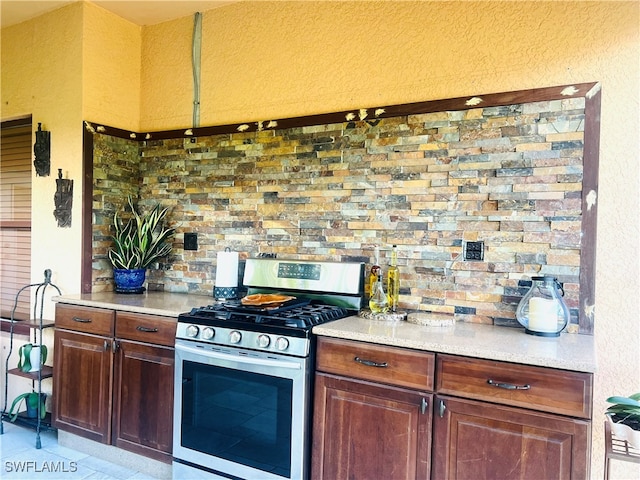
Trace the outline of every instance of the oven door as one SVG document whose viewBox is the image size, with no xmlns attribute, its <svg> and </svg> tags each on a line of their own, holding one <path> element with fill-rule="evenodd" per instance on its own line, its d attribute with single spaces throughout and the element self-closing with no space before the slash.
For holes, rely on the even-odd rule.
<svg viewBox="0 0 640 480">
<path fill-rule="evenodd" d="M 198 343 L 177 339 L 176 343 L 174 425 L 173 456 L 175 461 L 220 474 L 230 475 L 244 479 L 307 479 L 309 442 L 309 408 L 310 363 L 308 359 Z"/>
</svg>

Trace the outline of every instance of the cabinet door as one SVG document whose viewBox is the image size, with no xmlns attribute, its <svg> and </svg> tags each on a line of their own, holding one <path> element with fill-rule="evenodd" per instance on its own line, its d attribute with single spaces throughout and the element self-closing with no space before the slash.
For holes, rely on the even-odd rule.
<svg viewBox="0 0 640 480">
<path fill-rule="evenodd" d="M 589 473 L 590 431 L 588 422 L 554 415 L 480 402 L 437 396 L 434 419 L 434 454 L 432 472 L 432 479 L 471 479 L 484 480 L 507 479 L 530 480 L 561 479 L 587 479 Z"/>
<path fill-rule="evenodd" d="M 53 391 L 54 401 L 53 406 L 55 427 L 102 443 L 109 443 L 111 431 L 111 392 L 113 357 L 111 349 L 112 340 L 104 337 L 62 330 L 56 330 L 54 337 L 54 378 Z"/>
<path fill-rule="evenodd" d="M 113 443 L 117 446 L 166 462 L 171 462 L 172 438 L 174 364 L 174 349 L 129 341 L 117 340 L 114 393 L 115 409 L 113 419 Z"/>
<path fill-rule="evenodd" d="M 321 373 L 316 374 L 313 435 L 312 478 L 332 480 L 349 479 L 353 480 L 392 479 L 404 480 L 418 478 L 425 479 L 429 476 L 430 458 L 431 405 L 432 395 L 396 387 L 388 386 Z"/>
</svg>

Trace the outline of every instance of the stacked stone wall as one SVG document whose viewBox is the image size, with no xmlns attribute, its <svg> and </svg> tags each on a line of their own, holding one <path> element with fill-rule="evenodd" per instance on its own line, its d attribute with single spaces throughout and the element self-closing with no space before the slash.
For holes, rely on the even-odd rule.
<svg viewBox="0 0 640 480">
<path fill-rule="evenodd" d="M 164 284 L 165 290 L 210 295 L 215 281 L 216 253 L 227 248 L 241 252 L 241 257 L 275 254 L 280 258 L 362 261 L 371 266 L 375 246 L 381 246 L 383 271 L 387 263 L 392 243 L 398 245 L 401 277 L 400 305 L 403 309 L 455 313 L 458 320 L 515 326 L 515 309 L 532 276 L 549 274 L 563 283 L 574 322 L 577 317 L 581 246 L 581 207 L 583 164 L 584 98 L 514 105 L 284 129 L 141 142 L 135 163 L 138 169 L 136 178 L 126 146 L 116 145 L 111 156 L 119 159 L 101 163 L 112 172 L 121 162 L 122 191 L 136 187 L 142 206 L 158 202 L 172 207 L 171 221 L 179 226 L 172 256 L 149 273 L 151 280 Z M 103 240 L 94 242 L 95 280 L 109 277 Z M 465 244 L 471 241 L 484 243 L 483 261 L 464 261 Z M 183 250 L 183 232 L 198 233 L 198 251 Z M 98 210 L 106 205 L 105 224 L 114 201 L 95 202 Z M 99 232 L 104 240 L 104 225 Z"/>
</svg>

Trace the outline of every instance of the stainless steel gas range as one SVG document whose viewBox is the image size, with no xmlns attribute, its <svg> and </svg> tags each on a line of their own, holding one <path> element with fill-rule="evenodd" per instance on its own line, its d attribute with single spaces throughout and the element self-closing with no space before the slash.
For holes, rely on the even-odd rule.
<svg viewBox="0 0 640 480">
<path fill-rule="evenodd" d="M 247 295 L 278 294 L 293 298 L 281 303 L 246 305 L 239 301 L 225 301 L 179 315 L 176 340 L 173 470 L 174 478 L 306 479 L 309 475 L 311 409 L 315 344 L 311 330 L 314 325 L 356 314 L 362 305 L 364 294 L 364 264 L 270 259 L 247 259 L 243 283 L 248 288 Z"/>
</svg>

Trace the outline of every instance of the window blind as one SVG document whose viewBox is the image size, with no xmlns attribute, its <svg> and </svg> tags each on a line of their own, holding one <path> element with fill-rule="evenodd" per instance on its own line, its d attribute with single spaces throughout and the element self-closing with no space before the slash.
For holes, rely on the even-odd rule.
<svg viewBox="0 0 640 480">
<path fill-rule="evenodd" d="M 32 154 L 32 126 L 30 122 L 16 126 L 14 121 L 9 127 L 2 124 L 0 140 L 0 317 L 10 318 L 17 292 L 24 286 L 30 284 L 31 232 L 31 176 Z M 31 316 L 29 292 L 27 289 L 20 297 L 15 315 L 16 319 L 26 320 Z"/>
</svg>

